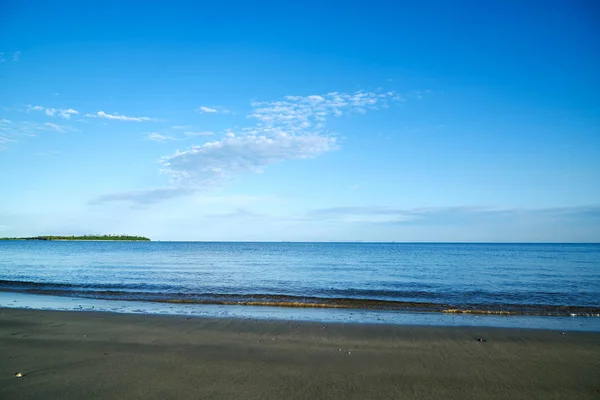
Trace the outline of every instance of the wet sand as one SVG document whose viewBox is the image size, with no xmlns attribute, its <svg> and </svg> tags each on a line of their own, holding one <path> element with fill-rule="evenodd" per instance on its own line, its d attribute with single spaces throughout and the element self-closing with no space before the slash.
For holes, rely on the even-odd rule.
<svg viewBox="0 0 600 400">
<path fill-rule="evenodd" d="M 504 329 L 308 323 L 137 315 L 84 312 L 62 312 L 10 309 L 0 309 L 0 399 L 195 399 L 199 398 L 274 399 L 399 399 L 600 399 L 600 333 Z M 17 372 L 24 374 L 22 378 L 14 377 Z"/>
</svg>

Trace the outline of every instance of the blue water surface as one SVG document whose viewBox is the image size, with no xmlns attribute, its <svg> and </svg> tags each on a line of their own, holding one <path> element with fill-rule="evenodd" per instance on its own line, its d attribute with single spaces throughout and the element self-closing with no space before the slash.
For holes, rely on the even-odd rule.
<svg viewBox="0 0 600 400">
<path fill-rule="evenodd" d="M 174 242 L 0 241 L 0 291 L 83 296 L 99 299 L 151 300 L 214 299 L 220 295 L 235 296 L 248 296 L 262 300 L 275 296 L 290 296 L 294 299 L 349 299 L 428 303 L 460 308 L 488 308 L 496 310 L 556 310 L 565 306 L 565 316 L 572 313 L 571 307 L 582 307 L 594 314 L 600 307 L 600 244 L 472 244 L 406 243 L 260 243 Z"/>
</svg>

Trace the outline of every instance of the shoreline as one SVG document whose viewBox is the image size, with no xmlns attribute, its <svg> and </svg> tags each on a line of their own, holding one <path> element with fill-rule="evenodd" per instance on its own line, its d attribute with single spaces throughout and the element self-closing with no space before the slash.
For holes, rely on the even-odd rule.
<svg viewBox="0 0 600 400">
<path fill-rule="evenodd" d="M 422 301 L 351 297 L 325 297 L 256 293 L 205 293 L 201 294 L 185 293 L 165 293 L 121 290 L 117 287 L 93 288 L 71 284 L 22 281 L 9 281 L 0 279 L 0 293 L 10 293 L 112 301 L 194 305 L 226 305 L 260 307 L 307 308 L 359 310 L 406 312 L 419 312 L 453 314 L 518 316 L 579 317 L 600 317 L 600 307 L 584 305 L 515 304 L 438 303 Z"/>
<path fill-rule="evenodd" d="M 192 317 L 251 319 L 282 321 L 305 321 L 331 323 L 363 324 L 413 326 L 436 326 L 459 327 L 467 326 L 482 327 L 517 328 L 570 331 L 600 332 L 600 318 L 583 316 L 549 316 L 474 314 L 363 309 L 321 308 L 261 306 L 242 305 L 162 303 L 152 302 L 108 300 L 9 292 L 0 292 L 0 308 L 60 311 L 81 311 L 108 312 L 117 314 L 146 315 L 170 315 Z"/>
<path fill-rule="evenodd" d="M 412 398 L 457 399 L 472 398 L 519 399 L 534 398 L 575 399 L 597 398 L 600 381 L 600 333 L 568 332 L 525 329 L 408 326 L 255 320 L 251 319 L 119 314 L 115 313 L 48 311 L 0 308 L 0 397 L 13 399 L 60 398 L 240 398 L 256 399 L 305 398 Z M 18 371 L 24 375 L 21 379 L 14 376 Z"/>
</svg>

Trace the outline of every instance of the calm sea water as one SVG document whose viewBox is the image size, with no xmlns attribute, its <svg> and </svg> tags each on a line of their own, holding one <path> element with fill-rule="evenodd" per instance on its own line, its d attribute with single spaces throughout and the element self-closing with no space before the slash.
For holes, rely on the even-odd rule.
<svg viewBox="0 0 600 400">
<path fill-rule="evenodd" d="M 65 242 L 9 241 L 0 243 L 0 291 L 126 301 L 267 305 L 396 310 L 510 313 L 532 315 L 600 315 L 600 244 L 431 244 L 357 243 L 210 243 L 188 242 Z"/>
</svg>

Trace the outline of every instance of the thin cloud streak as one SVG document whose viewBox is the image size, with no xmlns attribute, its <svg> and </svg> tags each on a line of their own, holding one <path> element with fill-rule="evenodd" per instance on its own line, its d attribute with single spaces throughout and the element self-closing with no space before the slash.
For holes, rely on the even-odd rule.
<svg viewBox="0 0 600 400">
<path fill-rule="evenodd" d="M 157 133 L 147 133 L 146 135 L 146 139 L 151 141 L 162 142 L 179 140 L 175 138 L 170 136 L 164 135 Z"/>
<path fill-rule="evenodd" d="M 207 136 L 214 135 L 214 132 L 207 131 L 193 132 L 187 131 L 183 133 L 185 134 L 183 135 L 192 136 Z"/>
<path fill-rule="evenodd" d="M 66 132 L 66 127 L 59 125 L 51 123 L 45 123 L 42 125 L 44 126 L 37 129 L 45 130 L 49 130 L 58 132 L 62 133 Z"/>
<path fill-rule="evenodd" d="M 338 223 L 352 223 L 398 225 L 462 225 L 474 223 L 496 221 L 501 220 L 518 222 L 529 218 L 544 219 L 561 219 L 584 218 L 588 220 L 600 220 L 600 205 L 589 206 L 529 209 L 525 208 L 505 208 L 478 206 L 447 207 L 403 208 L 384 206 L 337 207 L 312 210 L 298 217 L 301 220 L 314 220 Z"/>
<path fill-rule="evenodd" d="M 220 106 L 214 106 L 210 107 L 206 106 L 200 106 L 197 110 L 198 112 L 203 113 L 215 114 L 219 113 L 224 114 L 228 114 L 232 112 Z"/>
<path fill-rule="evenodd" d="M 12 143 L 16 143 L 17 141 L 6 136 L 2 135 L 0 135 L 0 150 L 3 150 L 7 148 L 7 144 Z"/>
<path fill-rule="evenodd" d="M 157 189 L 152 189 L 126 192 L 96 196 L 87 203 L 90 205 L 96 206 L 114 202 L 132 202 L 139 205 L 149 205 L 161 202 L 167 200 L 183 196 L 192 194 L 194 191 L 182 188 L 155 188 Z"/>
<path fill-rule="evenodd" d="M 155 119 L 147 117 L 131 117 L 123 115 L 117 114 L 119 113 L 111 114 L 106 113 L 103 111 L 99 111 L 94 114 L 85 114 L 86 117 L 97 118 L 101 118 L 105 119 L 122 121 L 139 122 L 143 122 L 154 121 Z"/>
</svg>

